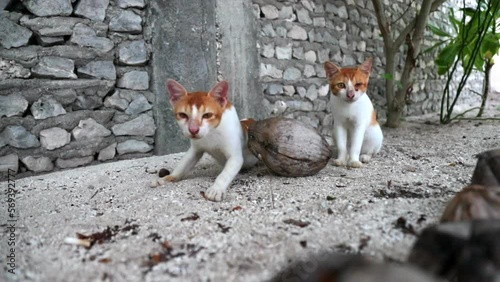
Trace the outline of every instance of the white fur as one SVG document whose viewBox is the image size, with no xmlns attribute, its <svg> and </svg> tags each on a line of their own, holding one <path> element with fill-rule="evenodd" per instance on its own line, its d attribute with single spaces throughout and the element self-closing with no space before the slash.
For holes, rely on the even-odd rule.
<svg viewBox="0 0 500 282">
<path fill-rule="evenodd" d="M 199 139 L 191 139 L 191 146 L 171 175 L 177 180 L 179 180 L 192 169 L 201 158 L 205 152 L 212 156 L 219 163 L 225 167 L 216 179 L 214 184 L 208 189 L 205 195 L 209 200 L 217 201 L 221 201 L 229 186 L 241 168 L 247 168 L 252 166 L 258 161 L 247 148 L 247 142 L 236 111 L 234 107 L 229 108 L 231 109 L 226 109 L 222 115 L 219 125 L 215 128 L 210 127 L 205 121 L 200 126 Z M 180 120 L 179 125 L 186 136 L 190 136 L 186 120 Z M 161 185 L 165 183 L 165 179 L 161 178 L 156 182 Z M 198 113 L 197 109 L 192 113 Z"/>
<path fill-rule="evenodd" d="M 338 151 L 338 157 L 334 161 L 335 165 L 340 166 L 347 165 L 353 167 L 361 167 L 361 162 L 368 162 L 372 156 L 379 152 L 381 148 L 383 140 L 383 136 L 382 131 L 379 125 L 370 125 L 372 120 L 372 116 L 374 109 L 370 99 L 366 94 L 361 91 L 356 91 L 354 98 L 350 101 L 346 96 L 348 91 L 355 91 L 351 81 L 349 81 L 346 88 L 339 92 L 339 96 L 332 95 L 330 100 L 334 122 L 333 134 Z"/>
</svg>

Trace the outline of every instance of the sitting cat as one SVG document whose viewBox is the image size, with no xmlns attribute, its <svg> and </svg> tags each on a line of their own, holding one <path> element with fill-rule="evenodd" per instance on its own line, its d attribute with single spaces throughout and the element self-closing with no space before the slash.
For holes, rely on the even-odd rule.
<svg viewBox="0 0 500 282">
<path fill-rule="evenodd" d="M 329 82 L 330 88 L 333 95 L 331 97 L 332 113 L 334 121 L 333 130 L 333 134 L 338 151 L 338 157 L 334 161 L 335 166 L 341 166 L 346 165 L 352 167 L 362 167 L 362 162 L 367 163 L 372 156 L 379 152 L 382 146 L 383 136 L 381 128 L 377 121 L 376 113 L 370 99 L 366 93 L 372 64 L 372 59 L 368 58 L 364 63 L 357 67 L 341 68 L 330 62 L 326 62 L 324 66 Z"/>
<path fill-rule="evenodd" d="M 188 93 L 184 87 L 174 80 L 167 80 L 167 87 L 178 124 L 186 137 L 190 138 L 191 146 L 171 175 L 153 181 L 152 186 L 163 185 L 167 181 L 171 182 L 178 181 L 193 168 L 205 152 L 210 155 L 224 167 L 212 186 L 205 193 L 206 198 L 213 201 L 221 201 L 228 187 L 240 170 L 254 165 L 258 159 L 247 149 L 247 127 L 254 121 L 250 119 L 240 121 L 235 108 L 228 100 L 228 83 L 224 81 L 219 82 L 208 92 L 200 92 Z"/>
</svg>

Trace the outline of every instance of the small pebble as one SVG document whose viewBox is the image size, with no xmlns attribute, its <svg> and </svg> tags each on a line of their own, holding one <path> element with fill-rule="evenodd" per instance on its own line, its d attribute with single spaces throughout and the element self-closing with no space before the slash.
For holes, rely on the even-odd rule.
<svg viewBox="0 0 500 282">
<path fill-rule="evenodd" d="M 168 175 L 170 175 L 170 171 L 168 169 L 162 168 L 161 170 L 160 168 L 159 174 L 158 172 L 159 177 L 164 177 Z"/>
</svg>

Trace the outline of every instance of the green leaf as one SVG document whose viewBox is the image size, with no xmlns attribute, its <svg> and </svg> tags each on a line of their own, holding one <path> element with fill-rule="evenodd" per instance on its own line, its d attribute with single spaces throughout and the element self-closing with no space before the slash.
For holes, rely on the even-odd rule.
<svg viewBox="0 0 500 282">
<path fill-rule="evenodd" d="M 428 25 L 429 29 L 430 27 L 431 32 L 438 36 L 445 37 L 453 37 L 450 34 L 444 31 L 438 27 L 430 23 Z"/>
<path fill-rule="evenodd" d="M 393 80 L 394 76 L 392 75 L 394 74 L 386 73 L 383 75 L 384 79 L 389 80 Z"/>
<path fill-rule="evenodd" d="M 445 74 L 454 63 L 458 54 L 459 47 L 455 44 L 452 43 L 441 50 L 441 51 L 438 55 L 435 61 L 437 66 L 438 66 L 438 74 L 443 75 L 441 74 Z"/>
<path fill-rule="evenodd" d="M 494 34 L 490 33 L 486 34 L 481 45 L 481 57 L 484 58 L 489 59 L 491 58 L 498 53 L 500 46 L 499 40 L 497 36 Z"/>
</svg>

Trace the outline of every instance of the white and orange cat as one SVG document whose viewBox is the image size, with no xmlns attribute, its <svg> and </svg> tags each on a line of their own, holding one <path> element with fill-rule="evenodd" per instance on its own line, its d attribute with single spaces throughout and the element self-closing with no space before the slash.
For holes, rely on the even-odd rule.
<svg viewBox="0 0 500 282">
<path fill-rule="evenodd" d="M 329 82 L 330 88 L 332 93 L 330 101 L 332 108 L 332 113 L 334 121 L 333 130 L 333 134 L 338 151 L 338 157 L 333 161 L 336 166 L 362 167 L 362 163 L 368 162 L 373 156 L 379 152 L 382 146 L 383 136 L 381 128 L 377 121 L 375 110 L 370 99 L 366 93 L 373 60 L 369 57 L 365 62 L 357 67 L 342 68 L 330 62 L 326 62 L 324 66 Z"/>
<path fill-rule="evenodd" d="M 154 181 L 151 186 L 163 185 L 167 182 L 179 181 L 192 169 L 206 152 L 210 155 L 219 163 L 225 167 L 205 194 L 206 198 L 213 201 L 221 201 L 232 181 L 241 169 L 251 167 L 257 162 L 257 158 L 250 152 L 247 146 L 247 127 L 254 121 L 250 119 L 240 121 L 235 108 L 228 100 L 228 83 L 224 81 L 219 82 L 208 92 L 198 92 L 188 93 L 182 85 L 173 80 L 167 80 L 167 87 L 170 97 L 170 102 L 174 109 L 177 121 L 184 135 L 190 139 L 190 147 L 172 174 Z"/>
</svg>

